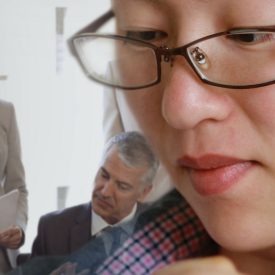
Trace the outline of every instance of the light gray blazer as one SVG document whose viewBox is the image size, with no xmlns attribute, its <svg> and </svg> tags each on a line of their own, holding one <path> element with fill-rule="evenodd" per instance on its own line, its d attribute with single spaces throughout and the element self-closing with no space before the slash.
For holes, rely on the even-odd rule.
<svg viewBox="0 0 275 275">
<path fill-rule="evenodd" d="M 21 149 L 19 133 L 16 118 L 14 107 L 11 103 L 1 100 L 0 101 L 0 196 L 11 191 L 11 190 L 18 189 L 20 193 L 19 198 L 19 202 L 17 208 L 17 224 L 25 231 L 27 220 L 28 213 L 27 192 L 25 182 L 25 174 L 24 169 L 21 158 Z M 15 262 L 18 251 L 9 249 L 5 252 L 7 252 L 10 263 L 14 268 Z M 1 272 L 1 266 L 0 269 Z"/>
</svg>

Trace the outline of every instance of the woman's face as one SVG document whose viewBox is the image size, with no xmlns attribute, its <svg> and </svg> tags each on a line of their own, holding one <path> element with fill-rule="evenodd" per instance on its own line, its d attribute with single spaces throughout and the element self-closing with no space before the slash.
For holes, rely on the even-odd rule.
<svg viewBox="0 0 275 275">
<path fill-rule="evenodd" d="M 125 96 L 140 125 L 150 140 L 173 178 L 177 188 L 193 207 L 214 239 L 225 248 L 241 251 L 265 249 L 275 245 L 275 89 L 275 85 L 249 90 L 233 90 L 206 85 L 197 77 L 183 57 L 177 55 L 172 66 L 164 65 L 161 84 L 134 92 L 125 92 Z M 128 30 L 141 31 L 148 30 L 157 32 L 157 39 L 150 42 L 176 47 L 184 45 L 203 36 L 241 26 L 275 26 L 275 0 L 210 0 L 114 0 L 113 4 L 117 20 L 118 32 L 124 36 Z M 272 37 L 267 43 L 275 43 Z"/>
</svg>

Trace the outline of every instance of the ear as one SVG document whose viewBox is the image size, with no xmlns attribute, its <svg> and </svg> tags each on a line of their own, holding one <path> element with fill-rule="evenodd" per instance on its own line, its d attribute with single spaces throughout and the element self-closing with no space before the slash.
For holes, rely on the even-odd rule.
<svg viewBox="0 0 275 275">
<path fill-rule="evenodd" d="M 139 202 L 143 202 L 148 194 L 152 189 L 152 184 L 149 184 L 151 185 L 145 187 L 140 194 L 137 201 Z"/>
</svg>

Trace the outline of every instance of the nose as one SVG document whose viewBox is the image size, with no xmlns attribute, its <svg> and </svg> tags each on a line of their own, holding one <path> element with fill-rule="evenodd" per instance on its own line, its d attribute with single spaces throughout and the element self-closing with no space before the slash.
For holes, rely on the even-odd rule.
<svg viewBox="0 0 275 275">
<path fill-rule="evenodd" d="M 105 197 L 111 197 L 113 193 L 113 183 L 110 181 L 106 182 L 105 182 L 101 189 L 101 195 Z"/>
<path fill-rule="evenodd" d="M 223 121 L 231 114 L 233 101 L 229 94 L 222 90 L 222 88 L 213 87 L 202 82 L 189 66 L 186 60 L 182 57 L 177 57 L 174 62 L 168 77 L 165 81 L 164 92 L 162 102 L 162 112 L 164 117 L 168 124 L 174 128 L 184 130 L 191 129 L 206 121 Z"/>
</svg>

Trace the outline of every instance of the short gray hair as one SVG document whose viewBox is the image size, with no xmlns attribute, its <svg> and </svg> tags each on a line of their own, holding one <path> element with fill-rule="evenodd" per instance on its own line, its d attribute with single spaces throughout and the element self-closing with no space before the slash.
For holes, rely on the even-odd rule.
<svg viewBox="0 0 275 275">
<path fill-rule="evenodd" d="M 103 159 L 110 149 L 115 145 L 118 151 L 119 157 L 127 166 L 132 167 L 141 167 L 148 166 L 147 172 L 143 176 L 141 180 L 145 186 L 150 186 L 155 176 L 156 172 L 158 168 L 159 162 L 154 153 L 151 147 L 145 138 L 141 133 L 134 131 L 127 132 L 122 132 L 114 136 L 109 140 L 105 146 L 104 150 Z"/>
</svg>

